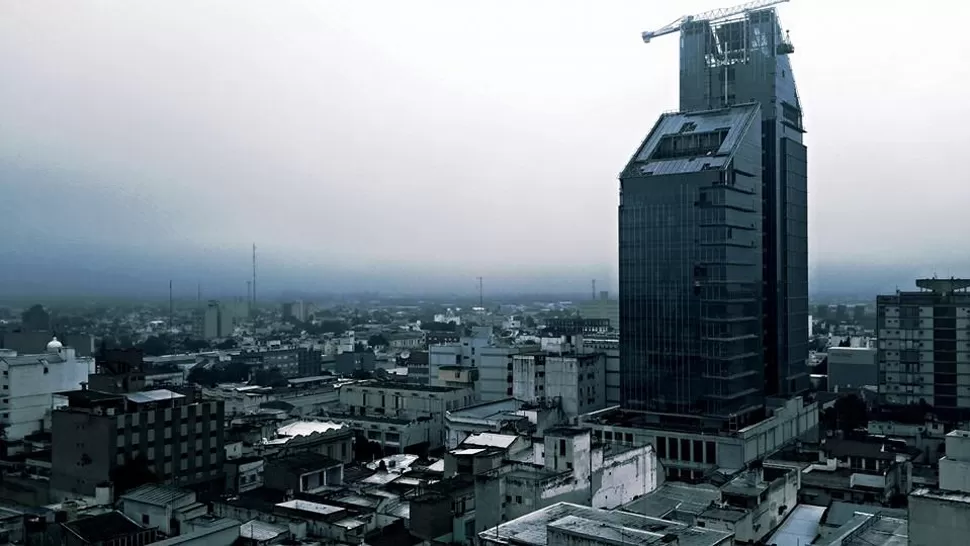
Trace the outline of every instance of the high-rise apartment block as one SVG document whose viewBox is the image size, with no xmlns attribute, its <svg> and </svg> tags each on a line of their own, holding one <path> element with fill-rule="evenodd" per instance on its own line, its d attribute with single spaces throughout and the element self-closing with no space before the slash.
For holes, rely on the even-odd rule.
<svg viewBox="0 0 970 546">
<path fill-rule="evenodd" d="M 788 56 L 793 50 L 785 38 L 773 8 L 740 12 L 728 18 L 687 20 L 680 28 L 680 113 L 663 114 L 620 175 L 619 237 L 620 327 L 622 404 L 629 409 L 681 415 L 714 426 L 738 429 L 764 416 L 765 396 L 791 396 L 808 387 L 807 179 L 801 108 Z"/>
<path fill-rule="evenodd" d="M 919 279 L 915 283 L 922 290 L 877 296 L 877 320 L 879 393 L 885 402 L 892 405 L 928 404 L 944 417 L 965 420 L 970 418 L 970 279 Z"/>
<path fill-rule="evenodd" d="M 207 340 L 228 337 L 232 335 L 235 326 L 239 319 L 237 313 L 236 305 L 228 304 L 222 304 L 218 301 L 212 300 L 207 303 L 205 307 L 196 311 L 193 334 L 198 338 Z"/>
</svg>

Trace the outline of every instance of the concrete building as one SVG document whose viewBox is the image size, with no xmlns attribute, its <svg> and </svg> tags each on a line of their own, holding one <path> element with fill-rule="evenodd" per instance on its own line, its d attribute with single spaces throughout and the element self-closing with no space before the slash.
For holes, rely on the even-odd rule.
<svg viewBox="0 0 970 546">
<path fill-rule="evenodd" d="M 52 466 L 51 489 L 63 495 L 93 495 L 97 485 L 114 479 L 118 468 L 127 465 L 143 465 L 162 482 L 183 486 L 191 485 L 221 487 L 223 483 L 224 441 L 225 416 L 223 403 L 216 401 L 195 402 L 180 394 L 165 390 L 120 394 L 104 393 L 83 389 L 67 393 L 68 406 L 54 411 L 52 419 Z"/>
<path fill-rule="evenodd" d="M 922 401 L 930 405 L 946 420 L 970 420 L 970 290 L 970 279 L 918 279 L 916 283 L 920 291 L 877 296 L 877 325 L 879 380 L 879 394 L 887 404 L 900 405 L 917 404 Z"/>
<path fill-rule="evenodd" d="M 146 484 L 122 495 L 119 500 L 120 510 L 128 517 L 146 527 L 154 527 L 169 537 L 180 535 L 183 527 L 188 520 L 207 514 L 208 510 L 206 505 L 197 501 L 195 492 L 164 485 L 152 484 Z"/>
<path fill-rule="evenodd" d="M 612 408 L 579 416 L 579 426 L 590 428 L 596 438 L 602 441 L 632 445 L 651 445 L 666 469 L 668 479 L 699 479 L 711 472 L 721 469 L 728 472 L 740 471 L 753 462 L 799 440 L 818 441 L 818 407 L 816 402 L 807 402 L 800 396 L 773 405 L 766 419 L 733 432 L 723 431 L 716 420 L 707 430 L 697 431 L 692 421 L 679 422 L 669 416 L 660 417 L 650 413 L 632 412 Z"/>
<path fill-rule="evenodd" d="M 597 299 L 581 301 L 577 305 L 577 310 L 580 316 L 585 319 L 607 320 L 610 330 L 619 330 L 619 300 L 609 298 L 609 293 L 605 291 L 601 291 L 598 295 Z"/>
<path fill-rule="evenodd" d="M 625 544 L 666 544 L 688 546 L 728 546 L 734 543 L 732 533 L 691 526 L 678 522 L 612 510 L 600 509 L 567 502 L 560 502 L 480 532 L 478 538 L 481 544 L 487 546 L 553 546 L 564 545 L 587 546 L 615 546 Z"/>
<path fill-rule="evenodd" d="M 51 332 L 46 330 L 38 331 L 23 331 L 0 332 L 0 349 L 6 349 L 14 351 L 20 354 L 41 354 L 46 352 L 47 345 L 55 335 Z M 86 334 L 61 334 L 56 336 L 63 346 L 73 348 L 77 357 L 92 357 L 95 353 L 94 335 Z"/>
<path fill-rule="evenodd" d="M 340 386 L 339 396 L 342 415 L 333 414 L 333 418 L 349 424 L 372 440 L 381 444 L 388 453 L 402 452 L 406 449 L 432 449 L 443 446 L 445 442 L 445 426 L 444 417 L 447 411 L 456 410 L 472 404 L 474 400 L 474 391 L 470 388 L 441 387 L 378 381 L 366 381 Z"/>
<path fill-rule="evenodd" d="M 307 321 L 306 306 L 302 300 L 296 300 L 298 301 L 284 303 L 282 306 L 282 317 L 284 320 L 291 318 L 301 322 Z"/>
<path fill-rule="evenodd" d="M 577 345 L 577 351 L 583 354 L 596 353 L 602 354 L 605 360 L 604 364 L 606 396 L 606 402 L 607 406 L 619 405 L 621 401 L 620 386 L 620 361 L 619 336 L 614 334 L 609 336 L 583 337 Z"/>
<path fill-rule="evenodd" d="M 0 423 L 4 428 L 6 449 L 16 451 L 24 437 L 44 429 L 45 420 L 50 418 L 55 393 L 77 389 L 88 380 L 89 374 L 94 372 L 94 359 L 76 356 L 74 349 L 62 346 L 55 337 L 47 343 L 46 352 L 39 354 L 20 355 L 10 350 L 0 350 L 0 362 L 2 397 L 0 401 Z"/>
<path fill-rule="evenodd" d="M 348 464 L 353 461 L 353 444 L 354 436 L 352 428 L 344 424 L 331 421 L 294 421 L 279 427 L 271 437 L 263 439 L 257 447 L 257 451 L 262 455 L 287 456 L 302 453 L 313 453 Z"/>
<path fill-rule="evenodd" d="M 496 401 L 506 399 L 512 396 L 512 385 L 509 379 L 509 368 L 512 364 L 511 359 L 522 350 L 521 348 L 496 346 L 492 347 L 484 347 L 479 350 L 480 359 L 478 363 L 478 379 L 476 383 L 476 390 L 479 400 L 483 402 Z"/>
<path fill-rule="evenodd" d="M 620 174 L 619 250 L 620 341 L 623 367 L 622 404 L 626 408 L 694 418 L 700 429 L 716 418 L 727 431 L 737 431 L 762 420 L 766 397 L 795 395 L 808 388 L 808 277 L 806 148 L 802 142 L 802 114 L 789 56 L 793 49 L 786 41 L 774 8 L 759 8 L 725 18 L 715 17 L 686 22 L 680 29 L 680 113 L 663 114 Z M 746 36 L 764 37 L 753 46 Z"/>
<path fill-rule="evenodd" d="M 310 494 L 330 488 L 341 486 L 343 482 L 343 462 L 315 453 L 308 452 L 270 459 L 266 464 L 264 476 L 264 484 L 266 488 L 293 494 L 305 493 Z"/>
<path fill-rule="evenodd" d="M 606 389 L 605 356 L 599 353 L 587 354 L 561 354 L 541 352 L 540 353 L 520 354 L 512 356 L 512 397 L 530 403 L 542 405 L 550 404 L 559 406 L 567 417 L 575 417 L 582 413 L 586 413 L 603 409 L 606 404 Z"/>
<path fill-rule="evenodd" d="M 216 300 L 210 300 L 206 305 L 196 311 L 193 326 L 193 335 L 198 338 L 208 340 L 232 336 L 237 320 L 234 306 L 221 304 Z"/>
<path fill-rule="evenodd" d="M 879 379 L 877 359 L 878 351 L 874 348 L 850 347 L 830 347 L 827 352 L 828 364 L 828 389 L 833 392 L 848 389 L 857 389 L 863 386 L 875 386 L 879 384 Z"/>
<path fill-rule="evenodd" d="M 423 332 L 397 332 L 386 335 L 390 349 L 403 350 L 418 349 L 424 347 L 426 342 L 426 334 Z"/>
<path fill-rule="evenodd" d="M 648 516 L 678 521 L 689 525 L 724 531 L 733 534 L 737 542 L 754 544 L 763 542 L 788 516 L 798 503 L 798 492 L 800 484 L 800 471 L 794 468 L 765 465 L 741 473 L 719 487 L 708 484 L 690 484 L 674 482 L 664 484 L 657 489 L 625 505 L 622 510 Z"/>
<path fill-rule="evenodd" d="M 970 494 L 970 432 L 962 430 L 954 430 L 946 435 L 946 455 L 939 459 L 939 489 Z"/>
<path fill-rule="evenodd" d="M 563 411 L 554 405 L 542 406 L 511 398 L 498 401 L 482 403 L 452 411 L 447 411 L 445 415 L 446 445 L 447 449 L 453 449 L 470 437 L 481 433 L 497 433 L 531 435 L 542 435 L 545 430 L 565 424 L 567 420 Z"/>
<path fill-rule="evenodd" d="M 274 370 L 278 371 L 284 378 L 292 378 L 318 376 L 322 373 L 322 356 L 320 352 L 314 349 L 306 347 L 271 347 L 245 350 L 231 357 L 234 363 L 242 363 L 250 368 L 250 376 L 259 371 L 268 372 Z"/>
<path fill-rule="evenodd" d="M 593 443 L 589 430 L 567 427 L 546 430 L 541 444 L 537 444 L 531 457 L 505 461 L 506 453 L 502 448 L 461 450 L 465 456 L 488 458 L 492 461 L 465 467 L 483 469 L 475 475 L 475 494 L 476 502 L 475 527 L 479 531 L 559 502 L 573 502 L 587 504 L 597 508 L 615 508 L 655 489 L 664 480 L 656 455 L 650 446 L 638 447 Z"/>
</svg>

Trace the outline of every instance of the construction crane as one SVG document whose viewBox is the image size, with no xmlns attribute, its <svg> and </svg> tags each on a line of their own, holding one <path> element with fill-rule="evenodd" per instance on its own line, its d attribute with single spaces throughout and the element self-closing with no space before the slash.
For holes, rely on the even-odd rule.
<svg viewBox="0 0 970 546">
<path fill-rule="evenodd" d="M 648 43 L 654 38 L 678 32 L 687 24 L 696 21 L 710 21 L 727 18 L 733 16 L 787 2 L 790 0 L 755 0 L 732 7 L 718 9 L 694 15 L 690 15 L 684 16 L 669 24 L 657 30 L 644 32 L 642 34 L 642 38 L 645 43 Z"/>
</svg>

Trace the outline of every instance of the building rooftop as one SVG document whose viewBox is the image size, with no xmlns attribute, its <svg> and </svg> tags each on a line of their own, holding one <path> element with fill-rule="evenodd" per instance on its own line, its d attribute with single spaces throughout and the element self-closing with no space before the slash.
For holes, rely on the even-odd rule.
<svg viewBox="0 0 970 546">
<path fill-rule="evenodd" d="M 676 537 L 678 546 L 712 546 L 729 543 L 733 534 L 708 529 L 691 527 L 681 523 L 623 512 L 599 509 L 561 502 L 481 532 L 478 536 L 487 544 L 514 544 L 518 546 L 545 546 L 549 544 L 548 533 L 550 528 L 585 537 L 613 537 L 618 545 L 625 536 L 629 540 L 635 536 L 637 544 L 664 544 L 672 542 L 671 537 Z"/>
<path fill-rule="evenodd" d="M 640 176 L 698 172 L 704 170 L 725 168 L 749 127 L 761 118 L 759 105 L 753 103 L 706 111 L 670 113 L 662 115 L 630 163 L 631 174 Z M 687 143 L 689 138 L 700 139 L 692 145 Z M 679 138 L 684 143 L 676 142 Z"/>
<path fill-rule="evenodd" d="M 908 542 L 908 520 L 904 517 L 895 517 L 880 513 L 872 514 L 858 512 L 851 519 L 834 531 L 823 541 L 815 543 L 821 546 L 906 546 Z"/>
<path fill-rule="evenodd" d="M 496 447 L 508 449 L 520 436 L 491 433 L 486 432 L 471 435 L 464 440 L 460 445 L 465 446 Z"/>
<path fill-rule="evenodd" d="M 321 434 L 335 430 L 345 428 L 346 424 L 330 421 L 298 421 L 282 426 L 277 429 L 277 434 L 284 437 L 293 438 L 300 436 L 309 436 L 313 434 Z"/>
<path fill-rule="evenodd" d="M 288 534 L 289 531 L 287 527 L 264 522 L 257 519 L 253 519 L 239 526 L 240 532 L 240 537 L 259 542 L 268 541 L 272 540 L 281 535 Z"/>
<path fill-rule="evenodd" d="M 177 400 L 185 398 L 185 396 L 181 394 L 165 389 L 158 389 L 156 390 L 144 391 L 140 392 L 130 393 L 124 395 L 128 400 L 134 403 L 148 403 Z"/>
<path fill-rule="evenodd" d="M 289 501 L 279 503 L 275 506 L 282 508 L 306 513 L 310 513 L 324 516 L 338 513 L 344 511 L 344 508 L 305 500 L 294 499 Z"/>
<path fill-rule="evenodd" d="M 394 390 L 403 390 L 421 392 L 439 393 L 459 391 L 464 389 L 458 388 L 437 386 L 423 385 L 412 383 L 405 383 L 390 381 L 368 380 L 344 387 L 348 389 L 355 388 L 372 388 Z"/>
<path fill-rule="evenodd" d="M 921 488 L 912 492 L 911 496 L 933 499 L 947 502 L 962 503 L 970 503 L 970 493 L 966 493 L 953 491 L 936 490 L 927 488 Z"/>
<path fill-rule="evenodd" d="M 700 484 L 696 485 L 677 482 L 671 482 L 664 484 L 655 490 L 623 506 L 621 510 L 647 516 L 662 518 L 666 517 L 673 512 L 698 515 L 708 509 L 722 497 L 718 488 L 709 484 Z"/>
<path fill-rule="evenodd" d="M 310 452 L 297 453 L 280 458 L 271 459 L 265 464 L 281 467 L 290 472 L 301 474 L 327 469 L 342 465 L 343 463 L 339 461 L 318 453 Z"/>
<path fill-rule="evenodd" d="M 194 497 L 194 492 L 183 490 L 175 487 L 156 484 L 145 484 L 122 495 L 120 499 L 124 501 L 130 501 L 159 506 L 163 506 L 185 497 L 190 496 Z"/>
<path fill-rule="evenodd" d="M 447 416 L 453 419 L 471 419 L 490 420 L 513 419 L 521 419 L 525 417 L 516 413 L 521 409 L 524 403 L 522 401 L 512 398 L 476 404 L 457 410 L 446 412 Z"/>
<path fill-rule="evenodd" d="M 64 524 L 64 527 L 88 543 L 100 543 L 128 536 L 145 530 L 146 529 L 120 512 L 116 511 L 111 511 L 103 514 L 83 518 Z"/>
</svg>

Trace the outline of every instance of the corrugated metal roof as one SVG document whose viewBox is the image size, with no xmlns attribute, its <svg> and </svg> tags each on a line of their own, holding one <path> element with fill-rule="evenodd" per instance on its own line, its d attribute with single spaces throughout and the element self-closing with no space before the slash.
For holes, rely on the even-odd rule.
<svg viewBox="0 0 970 546">
<path fill-rule="evenodd" d="M 258 541 L 264 541 L 271 540 L 283 534 L 288 533 L 288 528 L 281 526 L 261 521 L 257 519 L 252 520 L 240 525 L 240 537 Z"/>
<path fill-rule="evenodd" d="M 194 496 L 193 492 L 184 490 L 174 487 L 164 485 L 150 484 L 146 484 L 122 495 L 121 500 L 126 501 L 130 501 L 156 505 L 160 506 L 170 504 L 177 500 L 190 496 Z"/>
<path fill-rule="evenodd" d="M 137 403 L 146 403 L 185 398 L 185 396 L 181 394 L 165 389 L 159 389 L 157 390 L 145 391 L 126 394 L 125 396 L 132 402 Z"/>
</svg>

